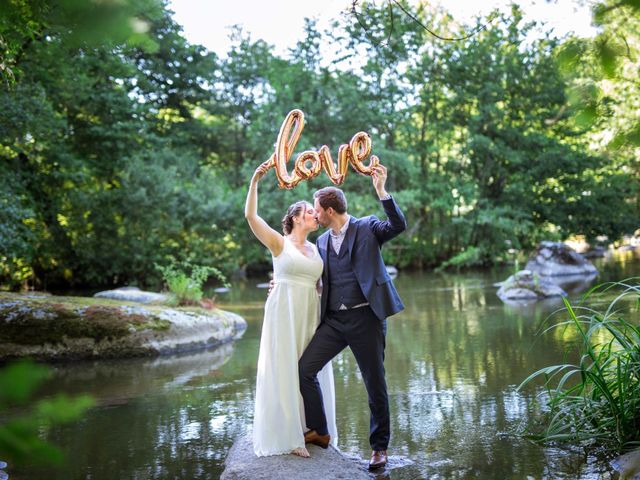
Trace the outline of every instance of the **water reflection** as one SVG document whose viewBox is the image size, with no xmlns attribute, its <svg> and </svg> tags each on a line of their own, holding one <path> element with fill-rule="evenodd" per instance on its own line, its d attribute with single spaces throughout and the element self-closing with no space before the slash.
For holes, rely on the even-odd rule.
<svg viewBox="0 0 640 480">
<path fill-rule="evenodd" d="M 566 349 L 578 340 L 575 331 L 559 330 L 540 336 L 544 321 L 560 304 L 542 301 L 531 305 L 505 305 L 497 298 L 494 284 L 509 275 L 504 269 L 489 272 L 447 275 L 401 273 L 395 281 L 408 309 L 388 321 L 386 366 L 392 419 L 391 456 L 412 460 L 380 477 L 393 479 L 534 478 L 594 479 L 609 474 L 608 464 L 585 456 L 580 449 L 542 448 L 513 434 L 537 419 L 537 391 L 533 386 L 517 393 L 519 383 L 536 369 L 563 361 Z M 213 351 L 146 360 L 85 363 L 57 366 L 47 393 L 62 391 L 70 393 L 90 392 L 97 397 L 99 405 L 80 422 L 42 432 L 50 441 L 73 453 L 67 467 L 56 471 L 27 468 L 9 472 L 12 479 L 126 478 L 131 479 L 208 479 L 220 476 L 225 455 L 235 439 L 245 434 L 252 421 L 258 344 L 265 292 L 250 282 L 219 296 L 219 300 L 248 320 L 248 328 L 242 340 Z M 340 449 L 361 459 L 369 454 L 367 395 L 353 355 L 347 350 L 334 361 Z M 640 262 L 625 260 L 622 265 L 601 263 L 599 281 L 624 278 L 640 273 Z"/>
<path fill-rule="evenodd" d="M 564 291 L 570 295 L 576 295 L 585 291 L 594 284 L 594 282 L 598 276 L 597 272 L 587 275 L 568 275 L 553 277 L 550 278 L 554 283 L 561 287 Z"/>
<path fill-rule="evenodd" d="M 68 394 L 73 395 L 89 391 L 99 406 L 106 406 L 124 404 L 138 397 L 162 390 L 170 390 L 178 388 L 188 388 L 191 383 L 204 378 L 216 379 L 218 371 L 231 357 L 234 351 L 234 344 L 229 343 L 213 349 L 169 356 L 162 356 L 150 359 L 140 358 L 120 360 L 97 361 L 64 365 L 54 365 L 51 383 Z"/>
</svg>

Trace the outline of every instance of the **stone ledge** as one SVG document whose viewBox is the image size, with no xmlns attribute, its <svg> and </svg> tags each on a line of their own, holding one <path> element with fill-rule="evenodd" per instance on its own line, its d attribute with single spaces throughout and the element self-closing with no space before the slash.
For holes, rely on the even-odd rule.
<svg viewBox="0 0 640 480">
<path fill-rule="evenodd" d="M 264 457 L 256 457 L 253 451 L 251 435 L 246 435 L 236 441 L 226 457 L 225 468 L 220 480 L 335 480 L 339 479 L 348 480 L 372 480 L 372 475 L 355 461 L 345 456 L 333 447 L 325 449 L 312 445 L 307 445 L 312 458 L 304 458 L 293 455 L 279 455 Z"/>
<path fill-rule="evenodd" d="M 27 356 L 46 361 L 59 360 L 111 358 L 139 356 L 149 356 L 189 351 L 212 347 L 240 338 L 248 325 L 243 318 L 236 314 L 221 310 L 179 309 L 81 297 L 66 297 L 10 294 L 2 292 L 0 296 L 0 361 Z"/>
<path fill-rule="evenodd" d="M 93 296 L 96 298 L 101 298 L 148 304 L 149 303 L 161 303 L 167 300 L 167 295 L 158 293 L 143 291 L 136 287 L 122 287 L 117 289 L 98 292 Z"/>
</svg>

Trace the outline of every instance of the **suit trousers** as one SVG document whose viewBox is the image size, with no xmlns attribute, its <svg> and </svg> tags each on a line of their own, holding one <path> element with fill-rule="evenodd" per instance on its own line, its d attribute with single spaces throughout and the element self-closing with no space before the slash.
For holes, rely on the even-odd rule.
<svg viewBox="0 0 640 480">
<path fill-rule="evenodd" d="M 384 365 L 384 358 L 386 327 L 386 320 L 381 321 L 368 306 L 350 310 L 328 311 L 299 361 L 299 376 L 300 388 L 303 399 L 307 429 L 315 430 L 322 435 L 327 433 L 327 425 L 317 373 L 334 357 L 348 346 L 352 350 L 363 378 L 367 392 L 370 411 L 370 443 L 373 450 L 386 450 L 389 442 L 390 434 L 390 423 L 389 406 Z"/>
</svg>

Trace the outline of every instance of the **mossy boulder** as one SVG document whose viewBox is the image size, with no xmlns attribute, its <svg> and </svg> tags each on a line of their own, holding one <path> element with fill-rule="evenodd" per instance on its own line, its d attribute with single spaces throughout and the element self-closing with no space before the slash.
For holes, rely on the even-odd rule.
<svg viewBox="0 0 640 480">
<path fill-rule="evenodd" d="M 502 301 L 522 301 L 539 300 L 551 297 L 562 297 L 567 295 L 565 291 L 557 285 L 548 279 L 528 270 L 522 270 L 511 276 L 505 281 L 501 283 L 497 295 Z"/>
<path fill-rule="evenodd" d="M 582 275 L 596 275 L 598 272 L 595 266 L 583 256 L 564 243 L 557 242 L 543 241 L 539 245 L 527 263 L 525 269 L 543 276 L 550 277 L 556 277 Z"/>
<path fill-rule="evenodd" d="M 43 360 L 64 360 L 84 358 L 112 358 L 163 354 L 212 347 L 240 337 L 246 328 L 246 322 L 238 315 L 221 310 L 206 310 L 198 308 L 180 309 L 135 304 L 119 301 L 80 297 L 64 297 L 38 294 L 24 295 L 0 293 L 0 361 L 27 356 Z"/>
</svg>

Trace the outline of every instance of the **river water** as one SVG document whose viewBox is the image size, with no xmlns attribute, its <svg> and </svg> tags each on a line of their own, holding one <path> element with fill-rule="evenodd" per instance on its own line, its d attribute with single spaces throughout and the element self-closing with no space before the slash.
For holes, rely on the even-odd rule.
<svg viewBox="0 0 640 480">
<path fill-rule="evenodd" d="M 517 307 L 505 305 L 496 297 L 494 283 L 504 280 L 511 273 L 507 268 L 483 272 L 457 274 L 401 273 L 395 281 L 407 309 L 388 320 L 386 364 L 392 421 L 391 462 L 400 466 L 379 477 L 397 480 L 430 479 L 590 479 L 611 478 L 611 470 L 606 461 L 585 455 L 583 449 L 556 446 L 542 447 L 516 434 L 519 430 L 539 425 L 539 386 L 515 391 L 520 382 L 540 367 L 562 362 L 576 335 L 559 332 L 539 335 L 542 322 L 559 306 L 557 301 Z M 33 480 L 38 479 L 217 479 L 222 472 L 224 458 L 235 439 L 248 431 L 252 421 L 257 356 L 265 290 L 256 287 L 257 280 L 235 284 L 231 292 L 217 295 L 222 307 L 246 317 L 249 327 L 241 340 L 214 350 L 159 358 L 118 361 L 82 362 L 54 366 L 54 376 L 45 388 L 44 395 L 90 393 L 98 403 L 77 423 L 42 430 L 43 437 L 62 448 L 67 453 L 67 465 L 58 469 L 26 468 L 6 470 L 11 479 Z M 352 353 L 345 351 L 334 360 L 340 450 L 362 458 L 368 457 L 368 408 L 365 390 Z M 595 261 L 601 273 L 593 284 L 640 275 L 640 252 L 627 252 Z M 580 287 L 570 297 L 579 297 Z"/>
</svg>

